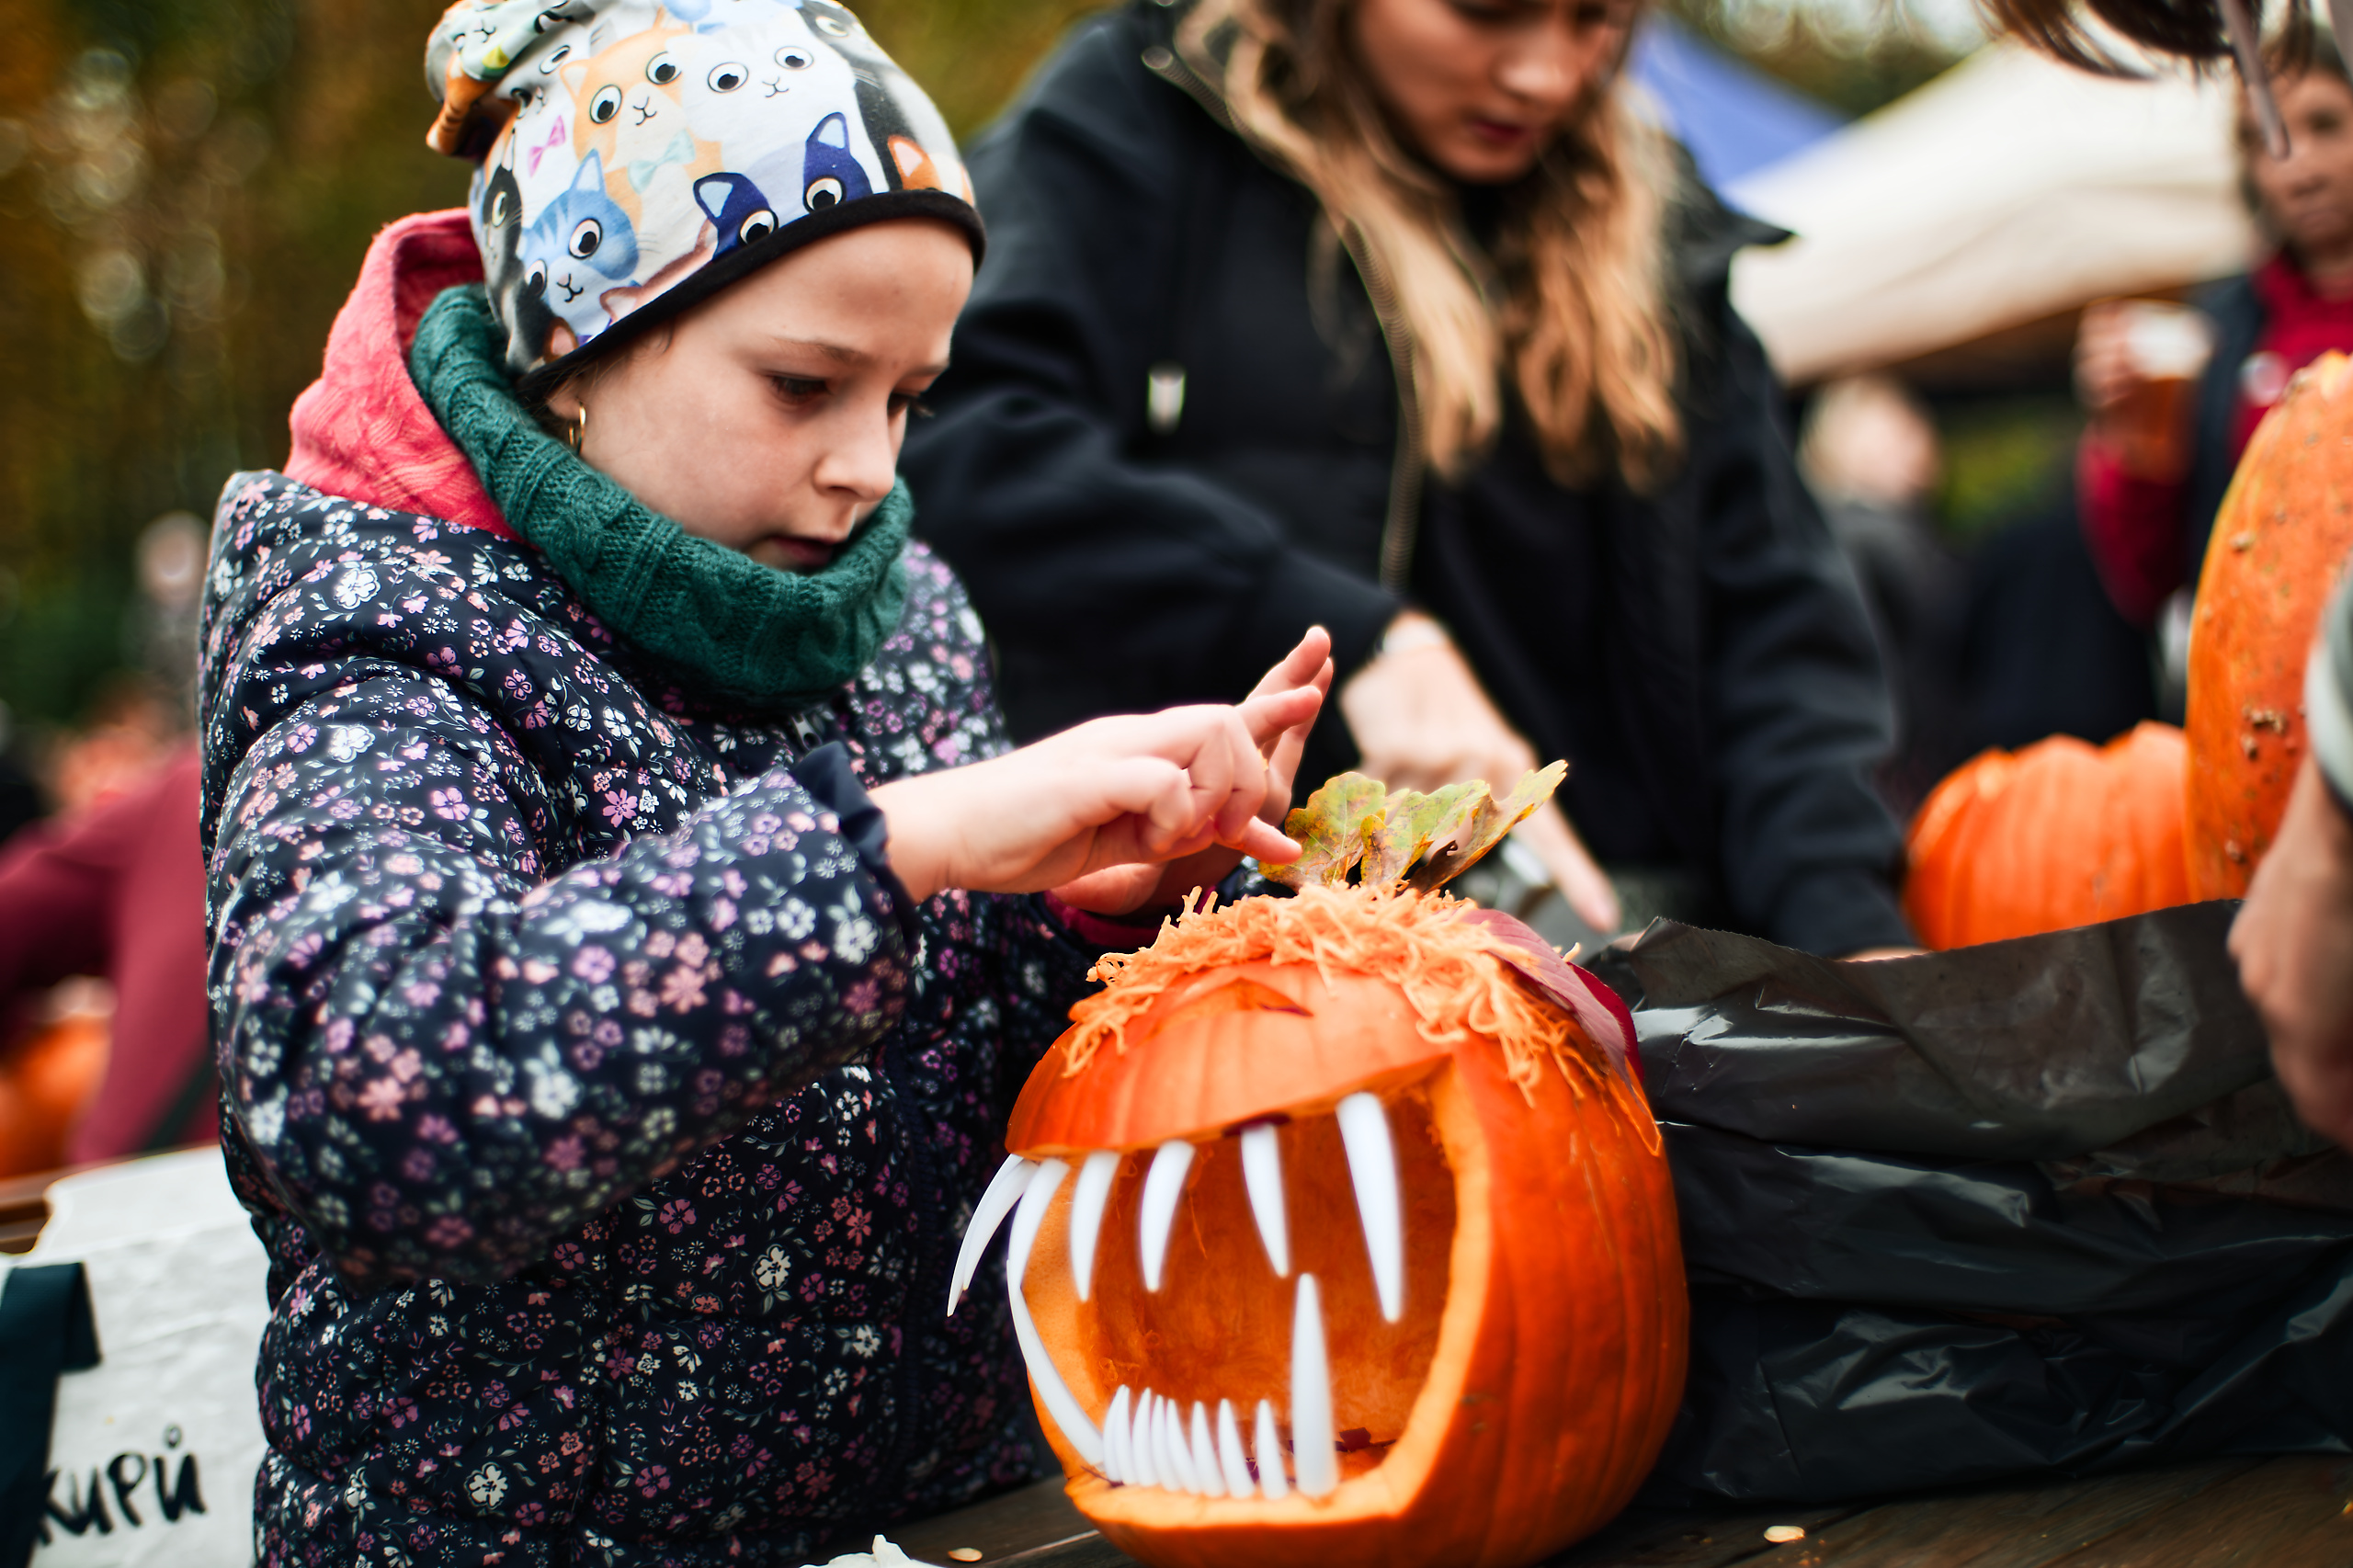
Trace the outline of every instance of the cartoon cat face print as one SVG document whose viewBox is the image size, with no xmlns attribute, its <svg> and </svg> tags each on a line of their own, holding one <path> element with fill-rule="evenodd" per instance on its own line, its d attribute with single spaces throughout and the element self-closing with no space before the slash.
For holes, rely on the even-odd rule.
<svg viewBox="0 0 2353 1568">
<path fill-rule="evenodd" d="M 521 194 L 513 165 L 515 152 L 514 128 L 511 122 L 496 141 L 487 160 L 476 168 L 472 182 L 469 208 L 475 242 L 484 259 L 486 282 L 494 295 L 519 274 L 518 246 L 521 229 Z"/>
<path fill-rule="evenodd" d="M 716 255 L 724 255 L 743 245 L 757 243 L 775 232 L 779 222 L 772 202 L 747 176 L 729 172 L 703 176 L 695 183 L 695 196 L 717 231 Z"/>
<path fill-rule="evenodd" d="M 797 161 L 802 145 L 823 115 L 855 101 L 855 76 L 847 60 L 823 47 L 796 7 L 779 6 L 768 23 L 703 34 L 676 52 L 688 64 L 679 86 L 680 101 L 696 137 L 720 144 L 725 168 L 740 172 L 764 169 L 763 187 L 777 190 L 792 183 L 776 178 L 772 166 L 779 158 Z"/>
<path fill-rule="evenodd" d="M 691 222 L 694 212 L 690 193 L 693 179 L 722 166 L 718 144 L 697 137 L 681 109 L 678 94 L 688 64 L 677 51 L 694 36 L 685 26 L 655 28 L 630 36 L 593 57 L 561 66 L 557 74 L 577 108 L 572 121 L 574 150 L 581 155 L 596 154 L 608 173 L 611 196 L 646 233 L 668 233 L 677 222 Z"/>
<path fill-rule="evenodd" d="M 955 153 L 953 137 L 938 109 L 899 66 L 883 52 L 852 13 L 831 0 L 798 0 L 812 34 L 851 65 L 857 81 L 856 96 L 867 134 L 889 153 L 889 188 L 936 188 L 952 192 L 970 201 L 974 198 L 969 176 Z"/>
<path fill-rule="evenodd" d="M 722 253 L 748 242 L 745 224 L 764 210 L 767 229 L 881 187 L 886 178 L 881 151 L 865 137 L 858 119 L 841 111 L 857 101 L 855 76 L 847 58 L 822 46 L 797 8 L 783 4 L 767 25 L 742 27 L 697 38 L 680 98 L 698 136 L 722 144 L 725 170 L 739 181 L 698 179 L 695 193 Z"/>
<path fill-rule="evenodd" d="M 872 195 L 873 184 L 851 150 L 849 127 L 846 116 L 838 111 L 827 115 L 810 134 L 804 145 L 801 191 L 804 212 L 820 212 L 841 202 Z"/>
<path fill-rule="evenodd" d="M 608 195 L 601 158 L 592 151 L 580 165 L 572 185 L 529 225 L 518 247 L 523 268 L 520 293 L 542 299 L 549 309 L 568 320 L 582 342 L 588 340 L 605 323 L 590 321 L 585 331 L 575 303 L 590 292 L 627 279 L 637 267 L 637 237 L 628 216 Z"/>
<path fill-rule="evenodd" d="M 799 207 L 780 219 L 778 205 L 751 177 L 732 172 L 705 176 L 696 182 L 695 194 L 717 232 L 716 255 L 725 255 L 742 245 L 755 244 L 774 233 L 782 222 L 871 195 L 874 188 L 867 173 L 848 149 L 849 130 L 846 117 L 837 111 L 824 118 L 807 138 L 803 148 Z"/>
<path fill-rule="evenodd" d="M 534 214 L 563 191 L 573 167 L 572 137 L 576 107 L 560 72 L 576 53 L 572 42 L 566 40 L 544 56 L 517 68 L 500 89 L 517 107 L 506 133 L 512 137 L 512 160 L 526 214 Z"/>
<path fill-rule="evenodd" d="M 525 267 L 521 255 L 523 202 L 514 165 L 517 140 L 511 121 L 475 174 L 469 206 L 476 241 L 484 261 L 485 286 L 498 319 L 508 327 L 512 347 L 522 361 L 513 368 L 528 369 L 545 349 L 557 320 L 546 304 L 544 285 L 536 294 L 524 290 Z"/>
</svg>

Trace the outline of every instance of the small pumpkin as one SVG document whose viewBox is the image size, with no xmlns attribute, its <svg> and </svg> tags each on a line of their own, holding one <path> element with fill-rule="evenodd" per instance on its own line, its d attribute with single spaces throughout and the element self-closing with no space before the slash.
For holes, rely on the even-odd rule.
<svg viewBox="0 0 2353 1568">
<path fill-rule="evenodd" d="M 2184 845 L 2185 744 L 2182 731 L 2145 722 L 2099 748 L 2071 736 L 2053 736 L 2014 753 L 1995 749 L 1982 753 L 1941 781 L 1918 811 L 1907 835 L 1906 913 L 1923 943 L 1938 950 L 2077 926 L 2189 902 Z"/>
<path fill-rule="evenodd" d="M 1658 1132 L 1630 1065 L 1631 1026 L 1620 1003 L 1518 922 L 1438 891 L 1552 791 L 1558 764 L 1498 802 L 1479 784 L 1423 797 L 1343 775 L 1286 822 L 1302 861 L 1267 869 L 1299 893 L 1188 908 L 1147 949 L 1102 960 L 1106 990 L 1087 999 L 1025 1086 L 1007 1130 L 1010 1156 L 969 1224 L 950 1305 L 1008 1212 L 1011 1303 L 1041 1415 L 1077 1506 L 1123 1551 L 1161 1567 L 1346 1562 L 1352 1568 L 1505 1567 L 1534 1562 L 1600 1526 L 1629 1501 L 1665 1440 L 1684 1381 L 1688 1308 L 1672 1192 Z"/>
<path fill-rule="evenodd" d="M 108 1012 L 76 1009 L 58 1017 L 0 1058 L 0 1177 L 52 1169 L 63 1164 L 66 1139 L 74 1122 L 97 1087 L 108 1054 L 111 1019 Z"/>
<path fill-rule="evenodd" d="M 2332 351 L 2300 371 L 2253 435 L 2214 522 L 2198 586 L 2188 654 L 2187 810 L 2189 896 L 2199 900 L 2243 896 L 2277 829 L 2293 778 L 2309 744 L 2302 708 L 2302 676 L 2323 610 L 2353 543 L 2353 360 Z"/>
</svg>

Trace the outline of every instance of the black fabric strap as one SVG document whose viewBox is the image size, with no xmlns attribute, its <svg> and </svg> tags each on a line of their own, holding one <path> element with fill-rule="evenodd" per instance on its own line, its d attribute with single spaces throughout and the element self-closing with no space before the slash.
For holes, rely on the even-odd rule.
<svg viewBox="0 0 2353 1568">
<path fill-rule="evenodd" d="M 14 1268 L 0 1290 L 0 1568 L 28 1568 L 39 1535 L 46 1499 L 49 1446 L 60 1373 L 96 1367 L 99 1355 L 83 1265 L 78 1263 Z"/>
<path fill-rule="evenodd" d="M 157 1153 L 183 1146 L 182 1131 L 202 1106 L 217 1102 L 220 1094 L 217 1069 L 208 1049 L 199 1052 L 199 1058 L 138 1152 L 144 1153 Z"/>
<path fill-rule="evenodd" d="M 846 745 L 836 740 L 814 748 L 789 768 L 793 778 L 812 797 L 839 819 L 839 832 L 858 854 L 864 868 L 883 888 L 911 955 L 921 935 L 915 904 L 888 860 L 888 822 L 852 769 Z"/>
</svg>

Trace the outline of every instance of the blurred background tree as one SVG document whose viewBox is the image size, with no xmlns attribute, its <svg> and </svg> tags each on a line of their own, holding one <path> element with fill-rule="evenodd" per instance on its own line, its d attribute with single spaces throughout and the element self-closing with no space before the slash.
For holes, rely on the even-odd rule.
<svg viewBox="0 0 2353 1568">
<path fill-rule="evenodd" d="M 8 243 L 0 256 L 0 690 L 21 729 L 87 722 L 151 636 L 135 589 L 140 539 L 158 517 L 179 511 L 205 517 L 229 472 L 284 460 L 288 406 L 315 373 L 326 332 L 375 230 L 401 214 L 461 202 L 469 171 L 422 144 L 432 107 L 420 67 L 425 37 L 446 0 L 0 0 L 0 201 Z M 1691 28 L 1849 114 L 1877 106 L 1933 74 L 1974 42 L 1965 0 L 1669 0 Z M 873 32 L 936 97 L 960 135 L 984 124 L 1088 0 L 869 0 L 859 10 Z"/>
</svg>

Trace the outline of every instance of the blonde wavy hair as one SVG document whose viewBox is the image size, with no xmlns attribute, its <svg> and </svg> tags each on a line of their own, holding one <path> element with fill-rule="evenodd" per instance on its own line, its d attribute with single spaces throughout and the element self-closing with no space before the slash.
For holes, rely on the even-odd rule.
<svg viewBox="0 0 2353 1568">
<path fill-rule="evenodd" d="M 1679 355 L 1667 300 L 1663 226 L 1676 178 L 1667 140 L 1627 104 L 1614 68 L 1596 84 L 1528 176 L 1503 193 L 1503 217 L 1492 244 L 1483 249 L 1468 233 L 1453 187 L 1399 146 L 1344 35 L 1349 0 L 1200 0 L 1185 19 L 1177 42 L 1195 73 L 1220 83 L 1235 130 L 1316 195 L 1334 232 L 1370 269 L 1369 287 L 1392 294 L 1410 339 L 1410 370 L 1431 466 L 1453 478 L 1491 446 L 1503 417 L 1506 366 L 1552 476 L 1565 483 L 1589 482 L 1613 465 L 1637 491 L 1655 488 L 1681 457 L 1683 433 L 1675 396 Z"/>
</svg>

